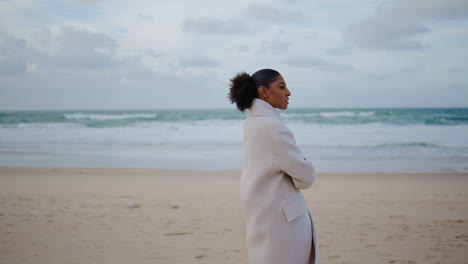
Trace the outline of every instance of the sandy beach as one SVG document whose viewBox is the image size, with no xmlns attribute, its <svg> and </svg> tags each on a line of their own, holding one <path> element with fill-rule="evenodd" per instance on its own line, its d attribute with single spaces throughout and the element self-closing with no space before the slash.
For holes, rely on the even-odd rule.
<svg viewBox="0 0 468 264">
<path fill-rule="evenodd" d="M 0 167 L 0 263 L 140 263 L 247 263 L 245 245 L 245 226 L 239 200 L 239 171 L 206 171 L 139 169 L 45 168 L 24 168 Z M 468 173 L 319 173 L 317 183 L 304 193 L 318 230 L 322 263 L 468 263 Z"/>
</svg>

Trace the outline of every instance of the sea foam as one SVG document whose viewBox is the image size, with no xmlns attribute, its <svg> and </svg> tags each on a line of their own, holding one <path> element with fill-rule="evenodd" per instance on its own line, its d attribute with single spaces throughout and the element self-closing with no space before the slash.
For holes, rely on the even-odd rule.
<svg viewBox="0 0 468 264">
<path fill-rule="evenodd" d="M 158 114 L 116 114 L 112 115 L 108 114 L 89 114 L 77 113 L 74 113 L 70 114 L 64 114 L 65 119 L 77 120 L 81 120 L 85 119 L 92 120 L 110 120 L 121 119 L 142 118 L 156 118 Z"/>
</svg>

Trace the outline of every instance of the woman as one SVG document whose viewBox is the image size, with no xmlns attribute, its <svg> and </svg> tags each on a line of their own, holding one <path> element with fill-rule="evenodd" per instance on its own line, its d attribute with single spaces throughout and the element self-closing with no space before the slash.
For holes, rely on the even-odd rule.
<svg viewBox="0 0 468 264">
<path fill-rule="evenodd" d="M 251 76 L 246 73 L 240 73 L 231 79 L 229 98 L 241 112 L 249 109 L 244 129 L 245 162 L 240 184 L 242 206 L 244 210 L 247 222 L 246 242 L 249 263 L 256 264 L 294 264 L 319 263 L 319 250 L 315 229 L 303 195 L 300 189 L 310 188 L 315 180 L 313 164 L 302 156 L 296 144 L 292 132 L 284 125 L 279 112 L 274 108 L 287 109 L 289 101 L 290 92 L 283 77 L 277 71 L 270 69 L 263 69 L 256 72 Z"/>
</svg>

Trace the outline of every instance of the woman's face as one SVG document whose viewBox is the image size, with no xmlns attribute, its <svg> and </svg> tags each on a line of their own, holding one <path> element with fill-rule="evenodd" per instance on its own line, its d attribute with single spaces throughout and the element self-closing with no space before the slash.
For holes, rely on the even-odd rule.
<svg viewBox="0 0 468 264">
<path fill-rule="evenodd" d="M 278 108 L 283 110 L 287 109 L 289 97 L 291 93 L 287 87 L 284 78 L 279 74 L 277 77 L 276 81 L 271 83 L 269 89 L 262 86 L 260 90 L 259 89 L 260 94 L 260 98 L 270 103 L 273 107 Z"/>
</svg>

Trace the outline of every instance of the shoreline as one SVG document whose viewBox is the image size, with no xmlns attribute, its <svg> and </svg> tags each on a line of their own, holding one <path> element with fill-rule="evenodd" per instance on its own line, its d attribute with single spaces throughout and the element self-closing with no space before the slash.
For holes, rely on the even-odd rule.
<svg viewBox="0 0 468 264">
<path fill-rule="evenodd" d="M 0 166 L 0 173 L 6 172 L 25 171 L 56 172 L 58 171 L 67 172 L 79 171 L 84 172 L 102 172 L 106 171 L 121 172 L 132 172 L 145 174 L 151 172 L 155 173 L 156 175 L 165 174 L 178 174 L 182 173 L 187 174 L 219 174 L 223 175 L 227 173 L 232 174 L 236 173 L 240 176 L 242 169 L 196 169 L 148 168 L 117 167 L 77 167 L 39 166 L 41 167 L 33 166 Z M 390 172 L 385 171 L 373 172 L 363 171 L 365 172 L 330 172 L 316 172 L 317 177 L 324 176 L 342 175 L 367 176 L 375 175 L 380 176 L 394 176 L 398 175 L 419 176 L 424 176 L 426 175 L 431 176 L 443 175 L 464 176 L 468 177 L 468 172 L 445 171 L 407 172 L 402 172 L 398 171 Z"/>
<path fill-rule="evenodd" d="M 33 167 L 66 168 L 72 167 L 87 168 L 110 168 L 160 169 L 175 170 L 202 170 L 209 171 L 234 170 L 242 168 L 243 160 L 240 147 L 229 151 L 225 150 L 221 151 L 211 147 L 207 149 L 193 149 L 186 155 L 180 155 L 181 149 L 167 149 L 168 153 L 164 151 L 156 152 L 152 151 L 150 156 L 142 156 L 142 153 L 133 153 L 121 154 L 117 151 L 115 155 L 101 154 L 34 152 L 0 152 L 0 167 Z M 468 173 L 467 158 L 416 158 L 380 159 L 349 159 L 317 158 L 313 159 L 317 172 L 336 173 L 424 173 L 428 172 L 445 173 Z M 210 157 L 217 157 L 216 162 L 211 162 Z M 304 156 L 308 157 L 307 148 L 304 152 Z"/>
</svg>

